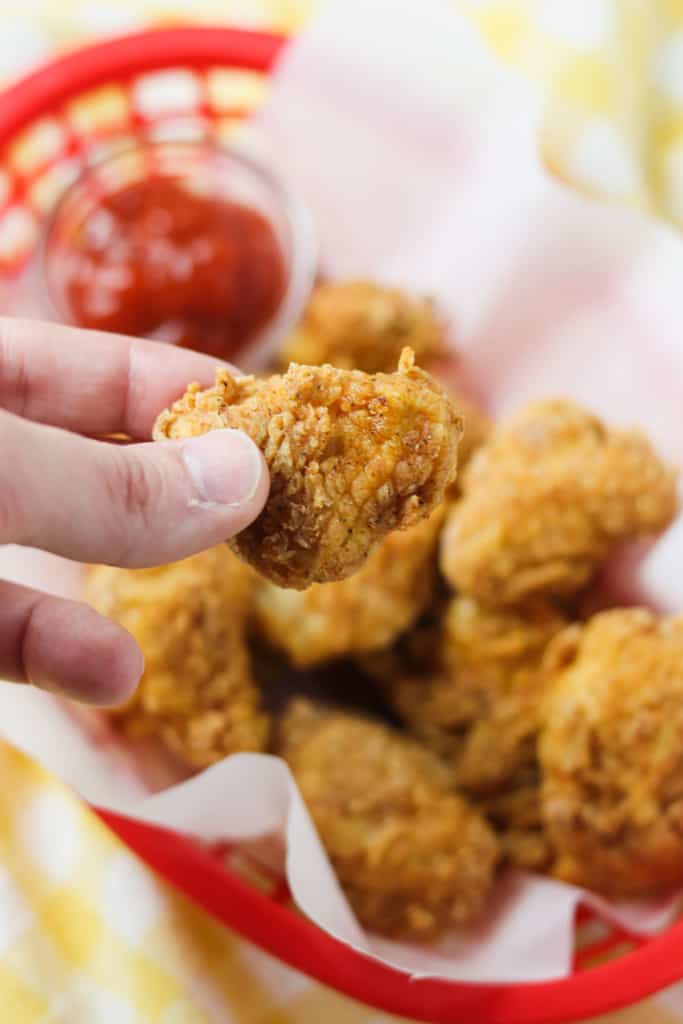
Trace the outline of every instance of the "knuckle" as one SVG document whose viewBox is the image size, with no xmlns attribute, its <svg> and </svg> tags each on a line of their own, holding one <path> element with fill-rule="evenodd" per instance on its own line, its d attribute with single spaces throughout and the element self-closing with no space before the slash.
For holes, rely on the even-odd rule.
<svg viewBox="0 0 683 1024">
<path fill-rule="evenodd" d="M 154 489 L 150 474 L 141 461 L 135 455 L 130 455 L 123 460 L 121 497 L 124 512 L 128 518 L 146 520 L 154 494 Z"/>
<path fill-rule="evenodd" d="M 0 544 L 4 544 L 18 541 L 22 539 L 17 534 L 16 526 L 18 519 L 16 512 L 16 503 L 12 494 L 10 487 L 6 481 L 0 478 Z"/>
<path fill-rule="evenodd" d="M 19 491 L 16 474 L 11 469 L 13 462 L 12 453 L 17 450 L 16 440 L 13 436 L 14 418 L 0 409 L 0 449 L 6 457 L 0 460 L 0 544 L 12 542 L 20 542 L 24 541 L 19 525 L 26 518 L 21 516 L 19 504 Z"/>
<path fill-rule="evenodd" d="M 24 347 L 16 342 L 16 329 L 13 325 L 11 319 L 0 318 L 0 404 L 10 411 L 20 416 L 24 415 L 29 404 L 31 383 Z"/>
<path fill-rule="evenodd" d="M 137 552 L 143 548 L 145 538 L 150 530 L 158 528 L 159 506 L 164 488 L 163 472 L 151 461 L 144 460 L 131 448 L 117 452 L 113 462 L 113 468 L 107 479 L 107 495 L 111 508 L 115 510 L 117 533 L 121 536 L 119 564 L 131 564 L 138 560 Z"/>
</svg>

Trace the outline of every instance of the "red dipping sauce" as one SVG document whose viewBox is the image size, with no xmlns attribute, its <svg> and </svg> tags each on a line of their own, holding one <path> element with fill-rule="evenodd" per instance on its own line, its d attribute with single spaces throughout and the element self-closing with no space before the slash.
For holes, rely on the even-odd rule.
<svg viewBox="0 0 683 1024">
<path fill-rule="evenodd" d="M 271 223 L 257 210 L 225 197 L 188 190 L 178 178 L 152 174 L 100 197 L 58 258 L 62 296 L 72 321 L 82 326 L 153 338 L 227 358 L 264 327 L 277 311 L 286 289 L 287 277 L 282 250 Z"/>
</svg>

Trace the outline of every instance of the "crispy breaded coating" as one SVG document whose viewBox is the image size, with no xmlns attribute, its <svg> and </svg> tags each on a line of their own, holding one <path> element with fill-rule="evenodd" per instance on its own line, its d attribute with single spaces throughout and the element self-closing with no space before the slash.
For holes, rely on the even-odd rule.
<svg viewBox="0 0 683 1024">
<path fill-rule="evenodd" d="M 386 672 L 382 683 L 389 702 L 417 738 L 441 756 L 453 768 L 456 784 L 491 821 L 500 841 L 504 859 L 520 868 L 540 870 L 548 865 L 550 853 L 541 818 L 539 773 L 536 750 L 540 722 L 539 705 L 544 685 L 541 663 L 546 646 L 568 624 L 563 614 L 544 598 L 535 598 L 516 609 L 490 609 L 465 596 L 457 595 L 447 604 L 438 633 L 432 631 L 431 649 L 415 656 L 415 644 L 401 643 L 413 671 L 403 672 L 395 663 L 393 678 Z"/>
<path fill-rule="evenodd" d="M 451 772 L 432 754 L 383 724 L 346 713 L 318 708 L 305 701 L 294 701 L 279 726 L 279 751 L 289 764 L 341 884 L 359 920 L 370 929 L 393 936 L 427 939 L 450 927 L 468 923 L 480 915 L 492 884 L 498 848 L 495 837 L 481 816 L 452 791 Z"/>
<path fill-rule="evenodd" d="M 124 705 L 110 712 L 129 736 L 157 736 L 188 765 L 202 767 L 237 751 L 262 751 L 269 737 L 269 718 L 261 709 L 260 695 L 251 675 L 245 636 L 252 582 L 252 572 L 223 545 L 177 563 L 152 569 L 125 570 L 104 566 L 94 567 L 87 575 L 85 599 L 103 614 L 108 616 L 132 633 L 145 655 L 145 671 L 135 695 Z"/>
<path fill-rule="evenodd" d="M 546 645 L 568 623 L 562 614 L 544 599 L 536 599 L 519 609 L 491 610 L 460 594 L 452 599 L 444 615 L 441 641 L 440 668 L 432 675 L 399 678 L 388 686 L 389 701 L 414 734 L 453 766 L 458 786 L 469 792 L 491 792 L 505 787 L 509 779 L 535 763 L 539 716 L 538 707 L 543 685 L 540 664 Z"/>
<path fill-rule="evenodd" d="M 442 535 L 441 568 L 453 586 L 491 605 L 514 604 L 532 594 L 569 595 L 582 588 L 614 545 L 632 536 L 656 533 L 672 521 L 677 505 L 674 474 L 662 464 L 647 439 L 638 432 L 610 430 L 573 402 L 556 400 L 532 403 L 494 432 L 489 442 L 474 456 L 462 478 L 463 497 L 453 509 Z"/>
<path fill-rule="evenodd" d="M 546 871 L 552 862 L 553 853 L 549 838 L 543 824 L 541 800 L 540 771 L 537 764 L 527 766 L 506 780 L 505 785 L 490 793 L 477 795 L 472 801 L 487 817 L 493 826 L 501 846 L 503 861 L 523 870 Z"/>
<path fill-rule="evenodd" d="M 301 323 L 285 343 L 280 356 L 281 366 L 286 369 L 290 362 L 317 366 L 328 364 L 344 369 L 356 369 L 371 373 L 393 371 L 404 346 L 412 348 L 419 365 L 424 365 L 444 352 L 443 329 L 429 300 L 412 297 L 401 290 L 383 287 L 366 281 L 351 281 L 321 284 L 313 292 Z"/>
<path fill-rule="evenodd" d="M 425 372 L 415 367 L 411 351 L 405 350 L 396 373 L 371 376 L 359 371 L 291 365 L 287 373 L 263 380 L 252 377 L 233 378 L 227 370 L 217 370 L 216 385 L 202 392 L 196 384 L 156 421 L 154 438 L 186 438 L 225 427 L 244 429 L 263 452 L 271 474 L 270 494 L 261 516 L 229 543 L 235 552 L 278 586 L 304 589 L 314 583 L 343 579 L 359 569 L 375 545 L 392 530 L 407 528 L 428 516 L 442 500 L 446 488 L 454 479 L 462 424 L 440 386 Z"/>
<path fill-rule="evenodd" d="M 404 531 L 395 531 L 384 538 L 356 574 L 344 580 L 327 584 L 314 584 L 304 591 L 279 588 L 265 580 L 256 587 L 254 603 L 256 624 L 260 632 L 271 645 L 286 653 L 294 667 L 306 668 L 334 658 L 360 654 L 385 648 L 419 616 L 433 594 L 436 578 L 436 547 L 444 510 L 441 505 L 430 516 Z"/>
<path fill-rule="evenodd" d="M 575 626 L 552 642 L 546 657 L 547 671 L 557 673 L 543 704 L 544 725 L 538 747 L 542 772 L 542 803 L 545 826 L 556 853 L 555 874 L 562 879 L 597 890 L 609 897 L 639 897 L 654 895 L 683 882 L 683 617 L 662 619 L 643 609 L 621 609 L 598 614 L 583 628 Z"/>
<path fill-rule="evenodd" d="M 359 668 L 383 690 L 400 679 L 411 677 L 431 678 L 443 670 L 443 623 L 446 611 L 452 599 L 452 593 L 441 576 L 437 571 L 436 586 L 431 600 L 418 620 L 399 636 L 393 645 L 354 658 Z M 448 503 L 443 516 L 448 514 Z"/>
</svg>

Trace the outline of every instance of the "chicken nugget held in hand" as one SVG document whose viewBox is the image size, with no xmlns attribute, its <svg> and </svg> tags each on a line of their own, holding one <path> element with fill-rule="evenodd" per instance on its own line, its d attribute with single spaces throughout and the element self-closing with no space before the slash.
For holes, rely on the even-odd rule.
<svg viewBox="0 0 683 1024">
<path fill-rule="evenodd" d="M 432 938 L 447 929 L 471 923 L 482 913 L 493 882 L 498 852 L 497 839 L 481 815 L 453 791 L 450 771 L 434 754 L 380 722 L 298 700 L 291 703 L 276 732 L 277 751 L 287 761 L 341 884 L 360 922 L 370 929 L 389 936 L 419 939 Z"/>
<path fill-rule="evenodd" d="M 415 621 L 429 603 L 436 586 L 436 549 L 445 507 L 440 505 L 428 519 L 422 520 L 406 530 L 392 532 L 379 543 L 359 571 L 347 579 L 325 584 L 314 584 L 304 592 L 281 588 L 265 580 L 256 585 L 254 599 L 254 618 L 258 632 L 274 647 L 284 652 L 296 668 L 309 668 L 335 658 L 356 656 L 384 649 Z"/>
<path fill-rule="evenodd" d="M 341 580 L 358 570 L 375 546 L 391 531 L 409 527 L 430 515 L 455 477 L 462 422 L 441 387 L 429 374 L 415 366 L 412 351 L 405 349 L 395 373 L 373 375 L 326 366 L 314 367 L 292 364 L 285 374 L 263 379 L 248 377 L 234 378 L 228 370 L 217 370 L 215 386 L 203 391 L 193 384 L 179 401 L 158 417 L 154 431 L 155 440 L 190 438 L 216 429 L 235 428 L 244 430 L 262 451 L 271 475 L 271 490 L 264 509 L 256 521 L 229 542 L 235 552 L 278 586 L 304 589 L 313 583 Z"/>
</svg>

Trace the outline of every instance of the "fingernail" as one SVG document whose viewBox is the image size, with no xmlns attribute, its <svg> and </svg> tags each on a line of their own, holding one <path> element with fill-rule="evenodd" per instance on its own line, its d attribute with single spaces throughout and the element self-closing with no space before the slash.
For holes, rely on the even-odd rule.
<svg viewBox="0 0 683 1024">
<path fill-rule="evenodd" d="M 250 438 L 240 430 L 225 429 L 211 432 L 183 443 L 182 457 L 201 503 L 234 506 L 242 505 L 253 497 L 259 485 L 263 471 L 263 461 L 260 451 Z"/>
</svg>

